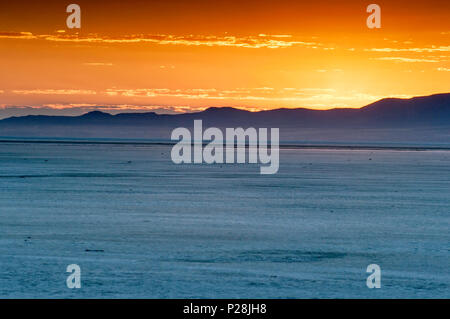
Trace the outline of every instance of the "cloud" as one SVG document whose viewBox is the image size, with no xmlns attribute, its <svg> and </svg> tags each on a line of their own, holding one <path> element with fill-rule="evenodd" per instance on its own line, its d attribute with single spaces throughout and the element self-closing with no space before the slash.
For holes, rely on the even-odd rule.
<svg viewBox="0 0 450 319">
<path fill-rule="evenodd" d="M 335 107 L 360 107 L 385 97 L 366 92 L 361 92 L 354 90 L 338 90 L 326 87 L 297 88 L 293 87 L 280 88 L 270 87 L 239 87 L 237 88 L 191 88 L 187 89 L 171 88 L 111 88 L 103 90 L 82 89 L 78 90 L 64 89 L 40 89 L 7 91 L 4 93 L 21 94 L 27 96 L 22 99 L 19 105 L 37 105 L 41 107 L 50 108 L 55 110 L 72 108 L 87 109 L 94 107 L 100 110 L 129 111 L 146 111 L 163 107 L 168 108 L 175 112 L 186 112 L 204 109 L 211 106 L 232 106 L 252 111 L 277 107 L 299 107 L 327 109 Z M 391 97 L 410 97 L 403 95 L 395 95 Z"/>
<path fill-rule="evenodd" d="M 111 96 L 139 97 L 159 97 L 163 96 L 168 97 L 174 97 L 190 99 L 224 99 L 227 97 L 243 93 L 239 90 L 226 90 L 227 93 L 221 92 L 213 88 L 211 89 L 179 89 L 157 88 L 151 88 L 149 89 L 107 89 L 105 93 Z"/>
<path fill-rule="evenodd" d="M 373 99 L 378 98 L 371 95 L 352 92 L 350 95 L 340 96 L 336 94 L 336 90 L 329 88 L 284 88 L 278 89 L 270 87 L 257 87 L 253 88 L 243 88 L 225 89 L 221 90 L 214 88 L 171 89 L 169 88 L 149 88 L 127 89 L 118 89 L 112 88 L 104 91 L 84 90 L 55 89 L 12 90 L 13 94 L 34 95 L 104 95 L 112 97 L 137 98 L 152 98 L 167 97 L 194 100 L 218 100 L 241 101 L 296 101 L 301 102 L 319 100 L 348 100 Z"/>
<path fill-rule="evenodd" d="M 16 32 L 0 31 L 0 39 L 37 39 L 36 35 L 35 37 L 31 32 Z"/>
<path fill-rule="evenodd" d="M 398 62 L 406 62 L 410 63 L 417 62 L 431 63 L 435 63 L 439 62 L 438 60 L 424 59 L 411 58 L 397 57 L 381 57 L 379 58 L 373 58 L 373 60 L 393 61 Z"/>
<path fill-rule="evenodd" d="M 15 94 L 24 95 L 93 95 L 97 94 L 97 92 L 93 90 L 85 90 L 63 89 L 33 89 L 31 90 L 15 90 L 11 91 Z"/>
<path fill-rule="evenodd" d="M 299 89 L 295 88 L 284 88 L 284 90 L 289 91 L 293 91 L 297 93 L 295 94 L 302 94 L 321 93 L 331 93 L 336 92 L 336 90 L 331 88 L 303 88 Z"/>
<path fill-rule="evenodd" d="M 85 36 L 81 36 L 77 34 L 73 34 L 59 33 L 51 35 L 35 35 L 30 32 L 0 32 L 0 39 L 36 39 L 59 42 L 92 43 L 119 44 L 146 43 L 164 45 L 204 46 L 209 46 L 251 48 L 268 48 L 272 49 L 293 47 L 294 46 L 301 46 L 315 48 L 322 45 L 320 43 L 305 41 L 299 41 L 293 40 L 291 35 L 270 35 L 260 34 L 257 36 L 233 36 L 229 35 L 225 36 L 205 35 L 146 35 L 138 34 L 119 37 L 102 36 L 97 34 L 92 34 Z M 323 48 L 326 49 L 335 49 L 333 48 Z"/>
<path fill-rule="evenodd" d="M 113 63 L 109 63 L 97 62 L 90 62 L 86 63 L 83 63 L 83 65 L 90 66 L 113 66 Z"/>
<path fill-rule="evenodd" d="M 439 71 L 441 71 L 450 72 L 450 68 L 440 67 L 436 69 Z"/>
<path fill-rule="evenodd" d="M 376 98 L 375 96 L 354 92 L 345 96 L 337 94 L 336 90 L 331 88 L 284 88 L 262 87 L 255 87 L 253 88 L 236 88 L 228 89 L 206 88 L 177 89 L 165 88 L 150 88 L 122 89 L 112 88 L 98 91 L 86 89 L 75 90 L 73 89 L 41 89 L 19 90 L 12 90 L 11 93 L 19 95 L 41 95 L 56 96 L 63 95 L 78 96 L 95 95 L 98 101 L 102 100 L 107 101 L 107 98 L 118 98 L 126 104 L 128 100 L 134 102 L 139 101 L 144 104 L 151 99 L 156 98 L 160 100 L 168 97 L 172 101 L 184 100 L 201 101 L 223 101 L 227 103 L 246 102 L 296 102 L 300 103 L 309 102 L 315 102 L 332 103 L 333 101 L 372 100 Z M 56 109 L 58 106 L 65 107 L 68 105 L 80 107 L 86 104 L 78 104 L 70 103 L 66 104 L 56 103 L 47 103 L 46 106 L 51 106 Z M 90 102 L 87 106 L 93 106 Z"/>
<path fill-rule="evenodd" d="M 159 68 L 162 69 L 175 69 L 175 66 L 173 65 L 160 65 Z"/>
<path fill-rule="evenodd" d="M 206 89 L 174 89 L 162 88 L 140 89 L 108 89 L 105 93 L 111 96 L 117 96 L 137 98 L 146 98 L 169 97 L 194 100 L 209 100 L 244 101 L 248 102 L 257 101 L 261 102 L 265 101 L 272 102 L 298 102 L 302 106 L 307 106 L 312 107 L 311 102 L 322 102 L 321 106 L 328 105 L 328 106 L 337 101 L 373 101 L 382 98 L 381 96 L 376 96 L 364 93 L 355 92 L 351 92 L 347 95 L 341 95 L 337 94 L 336 90 L 329 88 L 305 88 L 301 89 L 295 88 L 286 88 L 278 89 L 266 87 L 260 88 L 239 88 L 223 90 L 219 90 L 214 88 Z M 340 103 L 339 106 L 344 106 Z"/>
<path fill-rule="evenodd" d="M 343 72 L 343 70 L 341 69 L 337 69 L 337 68 L 335 69 L 318 69 L 315 71 L 321 73 L 332 72 Z"/>
<path fill-rule="evenodd" d="M 420 53 L 427 52 L 450 52 L 450 46 L 430 46 L 432 47 L 414 48 L 375 48 L 365 49 L 365 51 L 378 52 L 416 52 Z"/>
</svg>

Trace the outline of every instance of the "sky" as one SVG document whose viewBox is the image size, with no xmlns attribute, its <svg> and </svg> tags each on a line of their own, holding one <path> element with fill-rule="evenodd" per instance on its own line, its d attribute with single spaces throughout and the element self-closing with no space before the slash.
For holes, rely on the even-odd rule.
<svg viewBox="0 0 450 319">
<path fill-rule="evenodd" d="M 55 114 L 78 115 L 95 109 L 112 113 L 155 111 L 159 113 L 192 112 L 212 107 L 230 106 L 253 111 L 286 107 L 290 108 L 303 107 L 317 109 L 361 107 L 385 97 L 407 98 L 416 96 L 450 92 L 450 0 L 408 1 L 342 1 L 322 0 L 310 1 L 224 0 L 104 1 L 29 1 L 17 0 L 13 2 L 0 1 L 0 118 L 16 115 L 37 114 Z M 66 7 L 73 2 L 81 7 L 81 29 L 68 29 Z M 368 29 L 366 7 L 373 2 L 381 7 L 381 29 Z"/>
</svg>

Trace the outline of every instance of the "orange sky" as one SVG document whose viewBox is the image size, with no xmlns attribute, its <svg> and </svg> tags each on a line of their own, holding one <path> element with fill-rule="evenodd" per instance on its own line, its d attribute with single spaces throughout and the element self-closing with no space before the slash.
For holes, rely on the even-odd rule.
<svg viewBox="0 0 450 319">
<path fill-rule="evenodd" d="M 76 1 L 17 1 L 13 3 L 0 3 L 0 117 L 16 114 L 79 114 L 94 109 L 112 112 L 157 110 L 161 112 L 199 110 L 211 106 L 232 106 L 253 110 L 286 107 L 303 107 L 323 109 L 337 107 L 360 107 L 384 97 L 404 97 L 449 92 L 450 76 L 450 1 L 220 1 Z M 66 5 L 77 2 L 81 7 L 81 29 L 75 31 L 66 28 Z M 366 25 L 366 6 L 374 2 L 381 6 L 382 29 L 369 29 Z"/>
</svg>

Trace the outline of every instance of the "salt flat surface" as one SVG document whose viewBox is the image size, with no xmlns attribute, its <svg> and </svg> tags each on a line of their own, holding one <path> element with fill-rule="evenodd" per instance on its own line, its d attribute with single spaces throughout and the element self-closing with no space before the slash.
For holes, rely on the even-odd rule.
<svg viewBox="0 0 450 319">
<path fill-rule="evenodd" d="M 0 143 L 0 298 L 41 298 L 443 298 L 450 298 L 450 151 L 332 150 L 284 149 L 280 151 L 280 169 L 277 175 L 259 175 L 259 165 L 174 165 L 170 159 L 170 146 L 153 145 L 51 144 Z M 66 266 L 74 263 L 80 265 L 82 272 L 82 288 L 71 290 L 66 287 Z M 380 265 L 382 272 L 382 289 L 366 288 L 366 266 L 373 263 Z"/>
</svg>

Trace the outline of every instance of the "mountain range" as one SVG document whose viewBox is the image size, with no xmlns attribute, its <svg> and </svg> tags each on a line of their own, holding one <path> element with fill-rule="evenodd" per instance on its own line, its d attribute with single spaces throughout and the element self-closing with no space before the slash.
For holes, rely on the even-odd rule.
<svg viewBox="0 0 450 319">
<path fill-rule="evenodd" d="M 37 137 L 41 136 L 66 137 L 115 137 L 152 138 L 170 138 L 170 130 L 176 127 L 192 127 L 194 119 L 202 119 L 204 127 L 279 127 L 281 136 L 290 139 L 311 139 L 311 133 L 320 140 L 330 138 L 335 134 L 350 137 L 356 133 L 372 140 L 383 136 L 382 140 L 389 140 L 389 134 L 397 134 L 391 138 L 407 135 L 409 141 L 415 134 L 423 131 L 434 138 L 438 135 L 438 142 L 450 140 L 450 93 L 445 93 L 408 99 L 386 98 L 358 109 L 345 109 L 315 110 L 304 108 L 289 109 L 283 108 L 265 111 L 251 112 L 230 107 L 210 108 L 200 112 L 177 114 L 157 114 L 153 112 L 141 113 L 122 113 L 114 115 L 98 111 L 90 112 L 80 116 L 59 116 L 33 115 L 7 118 L 0 121 L 0 136 L 8 136 Z"/>
</svg>

